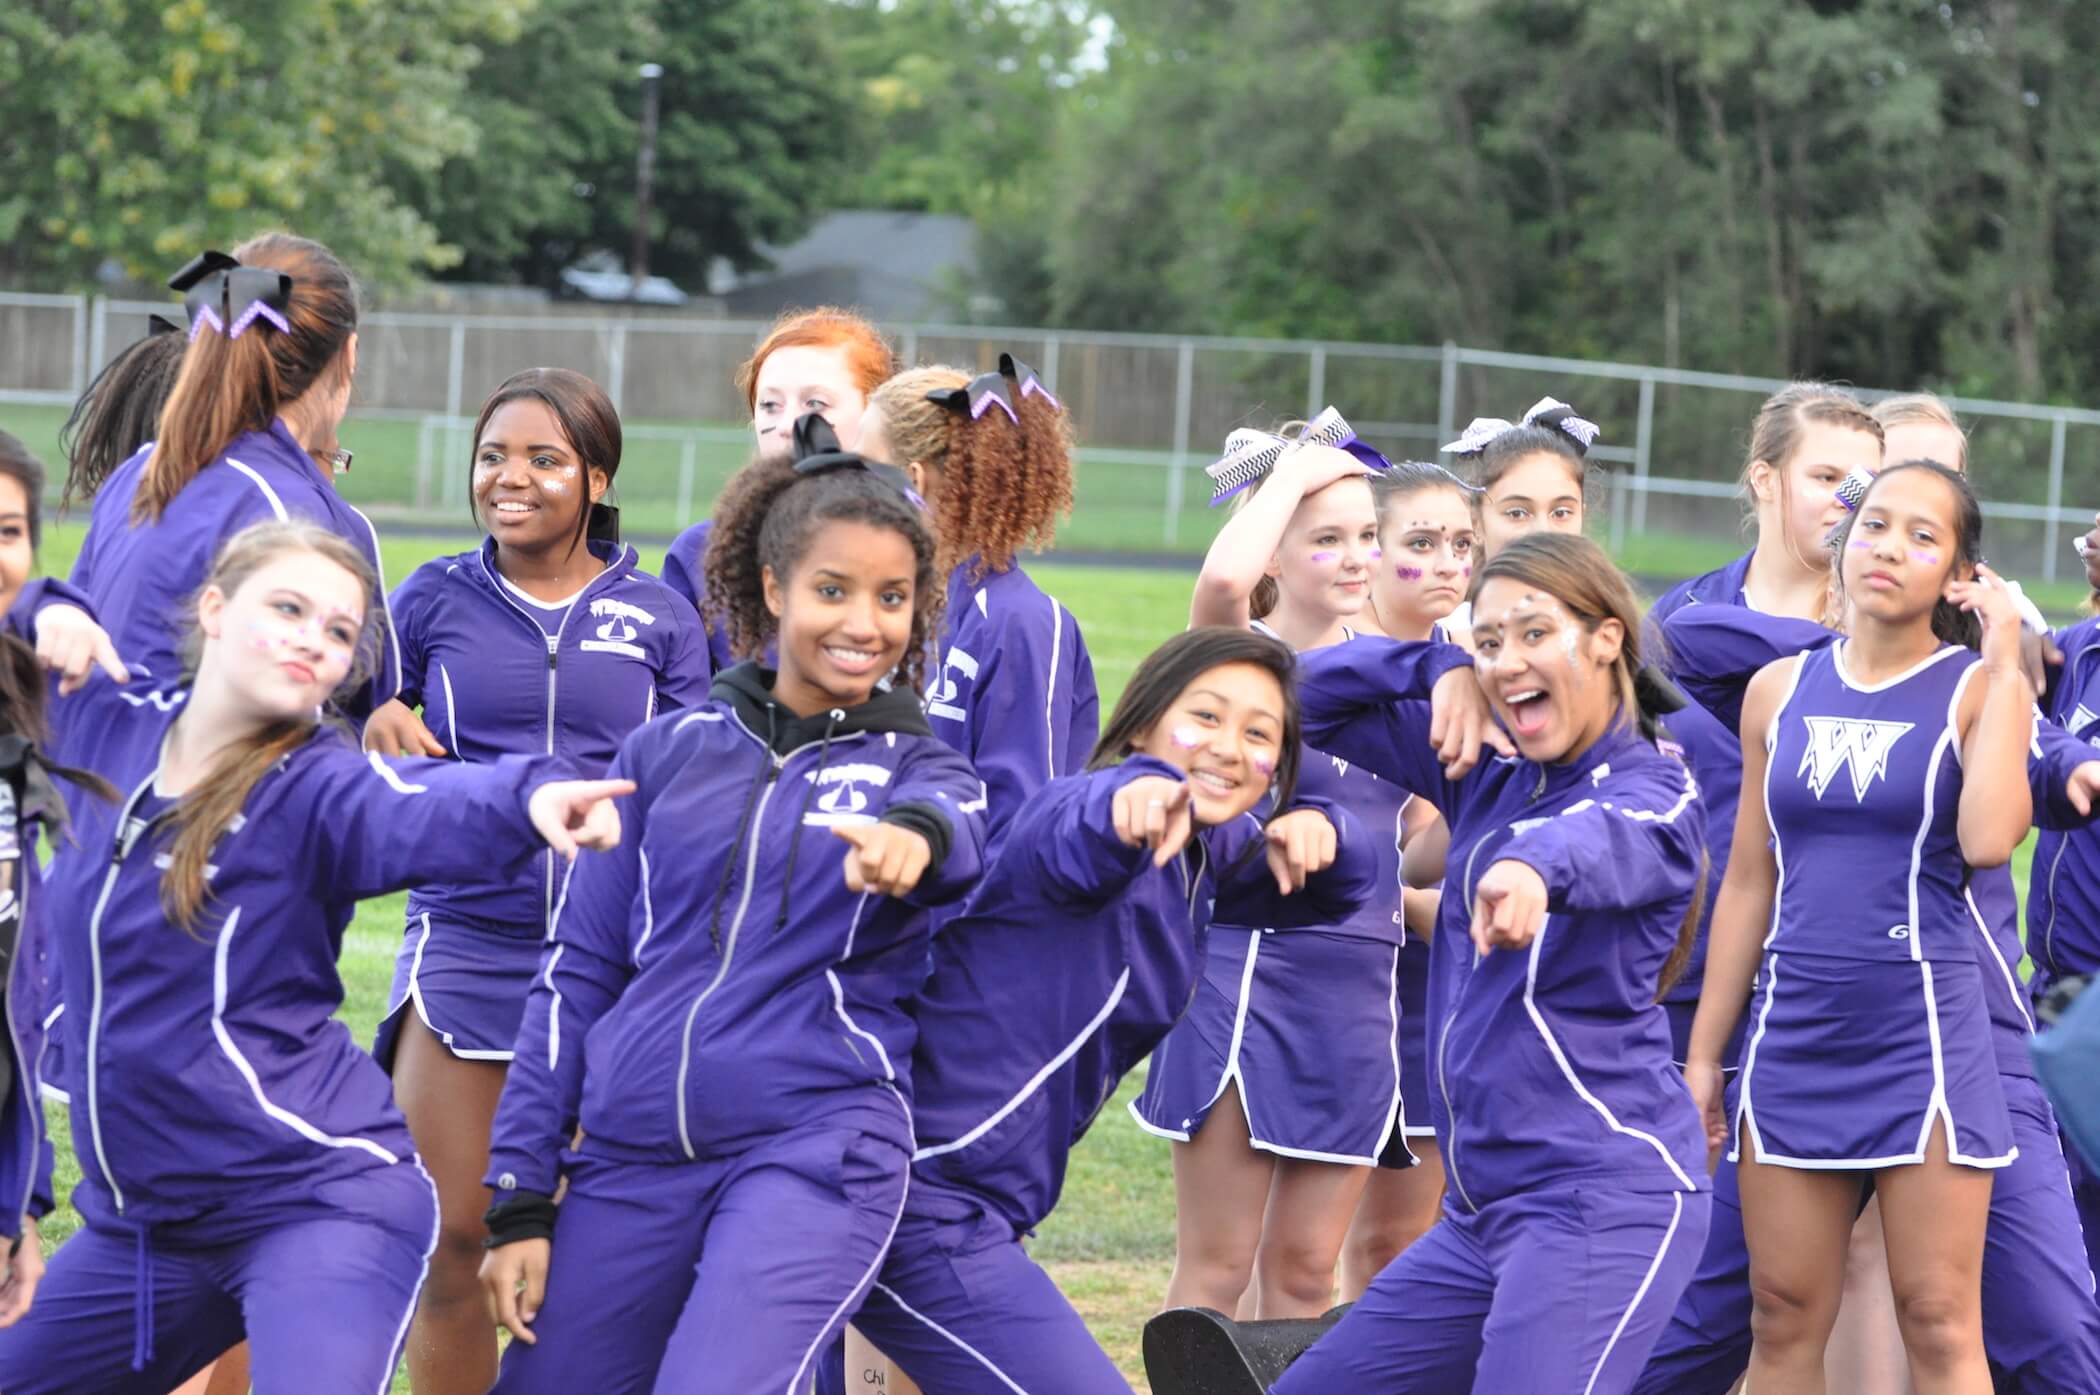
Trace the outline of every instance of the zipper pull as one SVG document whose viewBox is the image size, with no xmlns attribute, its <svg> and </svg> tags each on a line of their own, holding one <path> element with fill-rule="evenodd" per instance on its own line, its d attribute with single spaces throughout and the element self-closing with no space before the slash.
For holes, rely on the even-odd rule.
<svg viewBox="0 0 2100 1395">
<path fill-rule="evenodd" d="M 1542 764 L 1539 768 L 1538 779 L 1531 798 L 1534 802 L 1543 796 L 1547 786 L 1547 772 Z"/>
</svg>

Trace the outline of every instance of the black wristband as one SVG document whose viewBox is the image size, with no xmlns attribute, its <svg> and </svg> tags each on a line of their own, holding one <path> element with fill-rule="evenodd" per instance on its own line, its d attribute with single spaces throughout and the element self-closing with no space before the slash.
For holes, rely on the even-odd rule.
<svg viewBox="0 0 2100 1395">
<path fill-rule="evenodd" d="M 551 1239 L 557 1211 L 556 1205 L 551 1197 L 532 1192 L 516 1191 L 507 1194 L 487 1210 L 484 1219 L 488 1235 L 484 1241 L 484 1248 L 492 1249 L 520 1241 L 534 1239 Z"/>
<path fill-rule="evenodd" d="M 919 834 L 926 839 L 931 854 L 926 871 L 930 875 L 939 871 L 951 846 L 952 834 L 949 822 L 934 805 L 918 802 L 908 802 L 887 807 L 879 821 L 901 827 Z"/>
</svg>

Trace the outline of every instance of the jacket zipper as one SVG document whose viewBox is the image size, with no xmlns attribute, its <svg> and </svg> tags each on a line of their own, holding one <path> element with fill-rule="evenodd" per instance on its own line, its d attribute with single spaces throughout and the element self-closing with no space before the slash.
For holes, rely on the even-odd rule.
<svg viewBox="0 0 2100 1395">
<path fill-rule="evenodd" d="M 134 823 L 133 811 L 158 774 L 158 761 L 154 770 L 136 787 L 119 812 L 112 858 L 89 921 L 92 981 L 87 1048 L 87 1107 L 93 1151 L 119 1215 L 124 1214 L 125 1202 L 107 1158 L 99 1115 L 99 1045 L 104 993 L 101 942 L 101 926 L 106 907 L 127 857 L 144 829 Z"/>
<path fill-rule="evenodd" d="M 593 578 L 564 611 L 553 635 L 548 637 L 539 621 L 533 617 L 506 591 L 501 576 L 491 576 L 499 596 L 516 611 L 545 643 L 547 648 L 546 753 L 551 758 L 555 753 L 558 653 L 567 623 L 577 605 L 582 603 L 599 578 Z M 554 902 L 554 867 L 551 853 L 544 856 L 542 935 L 546 933 L 552 918 Z M 482 561 L 485 573 L 492 570 L 483 556 Z"/>
<path fill-rule="evenodd" d="M 782 770 L 795 756 L 823 743 L 810 741 L 780 756 L 759 741 L 769 765 L 766 773 L 765 786 L 754 808 L 747 830 L 748 848 L 741 895 L 723 943 L 722 959 L 714 977 L 696 997 L 683 1025 L 679 1066 L 676 1081 L 676 1113 L 680 1143 L 688 1159 L 696 1159 L 697 1153 L 690 1136 L 688 1112 L 691 1040 L 700 1009 L 724 982 L 731 967 L 738 937 L 754 891 L 756 862 L 760 844 L 759 831 Z M 732 718 L 755 743 L 759 740 L 732 712 Z"/>
<path fill-rule="evenodd" d="M 1455 1111 L 1449 1094 L 1446 1067 L 1448 1040 L 1458 1013 L 1458 992 L 1453 992 L 1451 1007 L 1446 1015 L 1438 1041 L 1437 1066 L 1438 1087 L 1446 1107 L 1446 1113 L 1452 1124 L 1445 1162 L 1447 1174 L 1465 1205 L 1477 1215 L 1479 1210 L 1464 1186 L 1456 1163 L 1460 1138 Z M 1484 834 L 1469 852 L 1461 889 L 1471 888 L 1477 855 L 1489 836 Z M 1546 769 L 1541 765 L 1538 781 L 1530 799 L 1519 813 L 1533 808 L 1544 795 L 1547 783 Z M 1473 967 L 1477 968 L 1479 953 L 1475 950 Z"/>
<path fill-rule="evenodd" d="M 25 1112 L 28 1118 L 30 1135 L 29 1165 L 24 1184 L 23 1201 L 16 1214 L 24 1216 L 33 1197 L 41 1144 L 41 1104 L 37 1097 L 36 1062 L 29 1060 L 23 1040 L 17 1029 L 19 1014 L 14 986 L 17 969 L 12 965 L 5 986 L 10 1045 L 20 1066 L 17 1072 L 18 1088 L 26 1089 L 29 1107 Z M 27 904 L 27 876 L 18 858 L 16 877 L 18 885 L 18 924 L 22 943 L 26 944 L 30 909 Z M 34 850 L 25 844 L 22 851 L 29 856 L 34 856 Z M 15 964 L 19 965 L 22 956 L 17 954 Z"/>
</svg>

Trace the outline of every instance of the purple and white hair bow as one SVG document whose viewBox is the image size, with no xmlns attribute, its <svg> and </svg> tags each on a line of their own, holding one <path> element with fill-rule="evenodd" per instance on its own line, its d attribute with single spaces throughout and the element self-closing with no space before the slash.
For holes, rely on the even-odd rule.
<svg viewBox="0 0 2100 1395">
<path fill-rule="evenodd" d="M 1034 369 L 1007 353 L 1002 352 L 999 358 L 1000 373 L 1014 381 L 1018 386 L 1018 395 L 1022 400 L 1031 395 L 1040 395 L 1053 410 L 1062 410 L 1061 403 L 1040 380 Z"/>
<path fill-rule="evenodd" d="M 192 341 L 207 328 L 215 329 L 233 340 L 261 319 L 283 332 L 291 332 L 287 314 L 294 278 L 269 268 L 246 266 L 227 254 L 213 250 L 202 253 L 168 279 L 170 289 L 183 293 L 189 320 L 189 337 Z"/>
<path fill-rule="evenodd" d="M 1538 426 L 1561 432 L 1586 451 L 1600 437 L 1601 427 L 1575 414 L 1574 408 L 1547 396 L 1532 406 L 1519 422 L 1490 418 L 1475 418 L 1456 441 L 1443 446 L 1442 450 L 1463 456 L 1476 454 L 1502 435 L 1526 427 Z"/>
<path fill-rule="evenodd" d="M 1834 492 L 1836 500 L 1849 512 L 1856 512 L 1875 476 L 1874 472 L 1861 467 L 1856 467 L 1847 473 Z"/>
<path fill-rule="evenodd" d="M 1249 428 L 1236 429 L 1227 436 L 1223 457 L 1204 468 L 1215 488 L 1210 503 L 1214 507 L 1257 481 L 1297 448 L 1311 444 L 1343 449 L 1375 472 L 1390 468 L 1390 462 L 1374 448 L 1363 442 L 1336 409 L 1329 405 L 1294 438 Z"/>
</svg>

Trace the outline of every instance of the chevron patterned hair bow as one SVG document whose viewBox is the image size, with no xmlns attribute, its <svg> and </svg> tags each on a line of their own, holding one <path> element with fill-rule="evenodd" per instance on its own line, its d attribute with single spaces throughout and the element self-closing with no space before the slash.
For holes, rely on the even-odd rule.
<svg viewBox="0 0 2100 1395">
<path fill-rule="evenodd" d="M 1294 450 L 1307 445 L 1329 446 L 1349 453 L 1373 471 L 1384 471 L 1391 463 L 1374 448 L 1359 439 L 1353 429 L 1333 406 L 1328 406 L 1294 438 L 1250 428 L 1236 429 L 1227 436 L 1224 456 L 1204 468 L 1215 488 L 1210 503 L 1214 507 L 1258 481 Z"/>
<path fill-rule="evenodd" d="M 286 314 L 294 282 L 292 276 L 267 268 L 246 266 L 223 252 L 206 250 L 168 279 L 170 289 L 183 293 L 189 318 L 189 338 L 193 340 L 207 327 L 215 328 L 230 339 L 238 337 L 260 318 L 285 333 L 291 332 Z"/>
<path fill-rule="evenodd" d="M 1019 425 L 1017 402 L 1032 394 L 1041 396 L 1053 410 L 1061 410 L 1061 404 L 1042 382 L 1033 369 L 1010 354 L 1001 352 L 996 370 L 978 375 L 964 387 L 938 390 L 927 394 L 928 399 L 975 420 L 981 418 L 994 406 L 1005 412 L 1014 424 Z"/>
<path fill-rule="evenodd" d="M 1503 435 L 1522 428 L 1535 426 L 1558 431 L 1567 436 L 1585 452 L 1601 434 L 1600 426 L 1576 414 L 1572 407 L 1548 396 L 1533 405 L 1519 422 L 1513 423 L 1504 419 L 1476 418 L 1467 427 L 1458 440 L 1443 446 L 1442 450 L 1463 456 L 1476 454 Z"/>
</svg>

